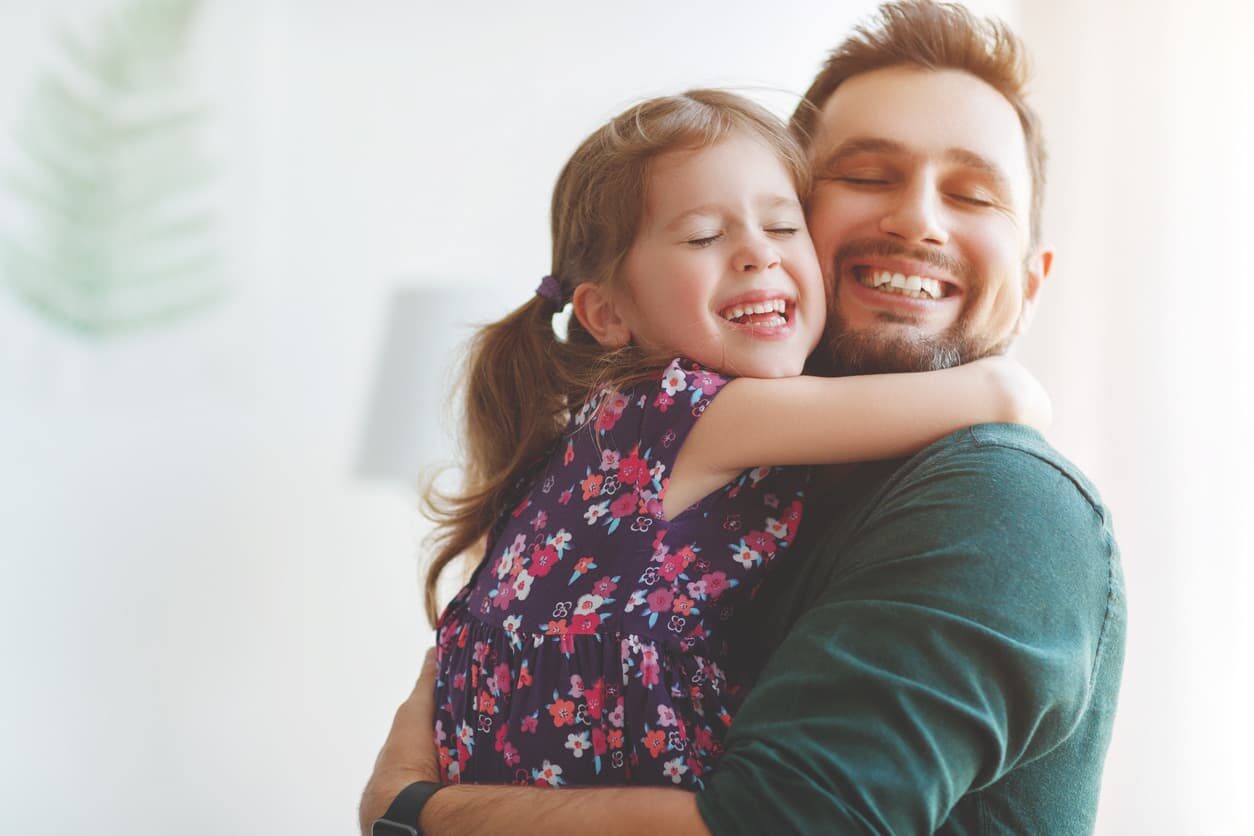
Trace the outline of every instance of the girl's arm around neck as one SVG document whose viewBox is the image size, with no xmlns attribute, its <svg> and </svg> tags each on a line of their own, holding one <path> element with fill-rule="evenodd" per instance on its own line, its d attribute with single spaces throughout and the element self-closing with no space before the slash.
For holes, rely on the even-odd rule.
<svg viewBox="0 0 1254 836">
<path fill-rule="evenodd" d="M 973 424 L 997 422 L 1024 423 L 1042 428 L 1049 422 L 1050 402 L 1041 385 L 1018 363 L 1005 357 L 991 357 L 950 369 L 930 372 L 874 375 L 836 378 L 802 377 L 771 379 L 738 378 L 726 385 L 691 431 L 678 455 L 663 504 L 669 519 L 751 466 L 772 465 L 834 464 L 908 456 L 949 434 Z"/>
</svg>

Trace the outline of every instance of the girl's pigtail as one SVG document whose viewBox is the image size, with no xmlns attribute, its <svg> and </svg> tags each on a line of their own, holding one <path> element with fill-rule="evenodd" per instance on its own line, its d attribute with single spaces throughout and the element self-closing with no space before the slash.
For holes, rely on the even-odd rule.
<svg viewBox="0 0 1254 836">
<path fill-rule="evenodd" d="M 503 318 L 480 329 L 472 339 L 464 365 L 465 394 L 463 424 L 465 466 L 463 492 L 452 495 L 440 494 L 432 484 L 424 495 L 425 513 L 438 525 L 433 541 L 437 551 L 426 573 L 424 607 L 433 626 L 438 616 L 437 583 L 444 569 L 458 557 L 474 548 L 505 511 L 516 483 L 553 444 L 566 426 L 568 375 L 562 372 L 564 347 L 556 338 L 552 328 L 554 302 L 538 295 Z"/>
</svg>

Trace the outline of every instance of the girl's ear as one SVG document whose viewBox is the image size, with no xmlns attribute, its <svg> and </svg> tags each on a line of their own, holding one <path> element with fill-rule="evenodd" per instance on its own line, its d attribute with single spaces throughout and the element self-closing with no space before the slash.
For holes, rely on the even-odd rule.
<svg viewBox="0 0 1254 836">
<path fill-rule="evenodd" d="M 585 282 L 576 287 L 572 298 L 574 315 L 593 338 L 604 347 L 614 349 L 628 345 L 632 335 L 628 324 L 620 313 L 614 297 L 604 285 Z"/>
</svg>

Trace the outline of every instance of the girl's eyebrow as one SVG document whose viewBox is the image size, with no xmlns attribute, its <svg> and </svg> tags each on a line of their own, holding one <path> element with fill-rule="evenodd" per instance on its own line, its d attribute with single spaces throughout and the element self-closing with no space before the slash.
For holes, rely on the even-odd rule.
<svg viewBox="0 0 1254 836">
<path fill-rule="evenodd" d="M 687 210 L 670 220 L 663 228 L 664 231 L 670 231 L 680 226 L 685 222 L 693 217 L 710 216 L 720 214 L 724 208 L 718 204 L 705 204 Z M 770 209 L 785 207 L 794 207 L 801 211 L 801 204 L 796 196 L 775 195 L 762 202 L 763 207 Z"/>
</svg>

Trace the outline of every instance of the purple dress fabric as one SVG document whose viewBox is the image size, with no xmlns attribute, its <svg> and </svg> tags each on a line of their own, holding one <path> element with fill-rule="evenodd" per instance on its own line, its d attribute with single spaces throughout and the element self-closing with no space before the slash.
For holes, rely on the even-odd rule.
<svg viewBox="0 0 1254 836">
<path fill-rule="evenodd" d="M 659 378 L 622 392 L 603 392 L 581 408 L 519 504 L 495 530 L 482 564 L 442 615 L 437 630 L 436 736 L 443 782 L 539 784 L 546 786 L 653 784 L 699 789 L 720 753 L 743 683 L 727 681 L 725 623 L 755 589 L 767 567 L 797 535 L 807 468 L 752 468 L 668 522 L 663 519 L 661 502 L 669 474 L 685 438 L 727 379 L 679 358 Z"/>
</svg>

